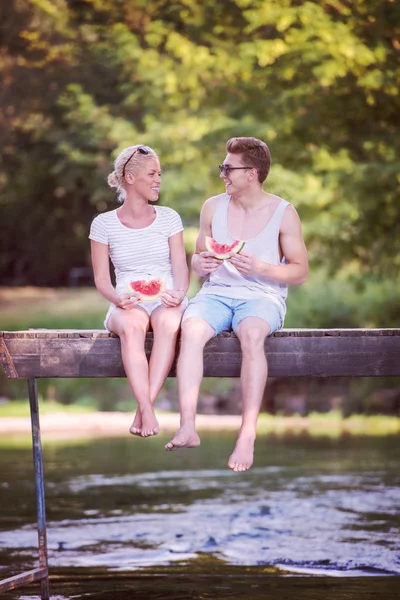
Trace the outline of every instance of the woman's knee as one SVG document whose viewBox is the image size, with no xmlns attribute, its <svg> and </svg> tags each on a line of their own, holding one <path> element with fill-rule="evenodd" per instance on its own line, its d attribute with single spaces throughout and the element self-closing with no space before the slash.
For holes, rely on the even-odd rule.
<svg viewBox="0 0 400 600">
<path fill-rule="evenodd" d="M 153 329 L 156 334 L 164 334 L 170 336 L 177 334 L 180 328 L 181 321 L 182 317 L 182 313 L 174 312 L 170 311 L 166 310 L 159 313 L 155 318 L 151 319 Z"/>
<path fill-rule="evenodd" d="M 124 315 L 124 317 L 119 319 L 115 324 L 111 323 L 111 326 L 114 325 L 113 331 L 121 338 L 128 341 L 132 339 L 142 338 L 146 335 L 148 327 L 148 320 L 146 323 L 146 319 L 143 319 L 141 314 L 137 319 L 134 315 Z"/>
</svg>

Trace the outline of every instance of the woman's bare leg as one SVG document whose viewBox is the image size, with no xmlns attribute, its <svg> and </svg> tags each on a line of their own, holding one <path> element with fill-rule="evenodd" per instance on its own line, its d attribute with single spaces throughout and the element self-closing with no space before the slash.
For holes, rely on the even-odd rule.
<svg viewBox="0 0 400 600">
<path fill-rule="evenodd" d="M 149 378 L 150 388 L 150 397 L 153 404 L 169 373 L 175 357 L 176 347 L 176 342 L 184 309 L 180 306 L 172 308 L 167 308 L 161 305 L 151 314 L 151 323 L 154 334 L 152 351 L 151 353 L 149 367 L 150 374 Z"/>
<path fill-rule="evenodd" d="M 134 308 L 128 311 L 117 308 L 112 313 L 107 324 L 109 329 L 119 336 L 121 344 L 121 354 L 124 367 L 130 386 L 138 404 L 138 409 L 141 416 L 141 423 L 140 436 L 145 437 L 157 434 L 159 429 L 150 398 L 149 373 L 149 367 L 144 348 L 145 338 L 149 325 L 149 318 L 146 312 L 140 308 Z M 131 433 L 138 434 L 133 423 L 130 429 Z"/>
<path fill-rule="evenodd" d="M 159 306 L 153 312 L 150 319 L 153 331 L 153 345 L 149 365 L 149 379 L 150 399 L 153 405 L 159 392 L 169 373 L 175 356 L 176 348 L 176 342 L 184 309 L 183 307 L 179 306 L 175 308 L 168 308 L 164 306 Z M 136 430 L 140 431 L 141 427 L 141 415 L 139 409 L 135 415 L 134 426 Z"/>
</svg>

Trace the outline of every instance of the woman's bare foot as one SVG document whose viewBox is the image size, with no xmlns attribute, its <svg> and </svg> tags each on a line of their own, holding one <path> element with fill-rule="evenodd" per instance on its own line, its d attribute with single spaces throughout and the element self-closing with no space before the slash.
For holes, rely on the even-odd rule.
<svg viewBox="0 0 400 600">
<path fill-rule="evenodd" d="M 142 424 L 140 433 L 141 437 L 146 437 L 159 434 L 159 425 L 154 413 L 152 406 L 150 406 L 143 408 L 139 408 L 142 422 Z"/>
<path fill-rule="evenodd" d="M 235 447 L 235 448 L 228 461 L 228 465 L 234 472 L 241 472 L 249 470 L 253 463 L 254 454 L 255 432 L 246 432 L 240 431 Z"/>
<path fill-rule="evenodd" d="M 200 439 L 198 435 L 193 426 L 181 426 L 176 433 L 172 440 L 166 444 L 165 449 L 168 450 L 173 450 L 181 448 L 191 448 L 196 447 L 200 445 Z"/>
<path fill-rule="evenodd" d="M 137 409 L 133 422 L 129 430 L 132 435 L 134 435 L 141 436 L 142 422 L 141 414 L 139 410 L 140 409 Z"/>
</svg>

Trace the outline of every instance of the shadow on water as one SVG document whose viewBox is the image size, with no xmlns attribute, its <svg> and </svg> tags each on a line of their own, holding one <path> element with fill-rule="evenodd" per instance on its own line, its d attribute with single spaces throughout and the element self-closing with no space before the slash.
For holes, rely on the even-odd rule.
<svg viewBox="0 0 400 600">
<path fill-rule="evenodd" d="M 400 598 L 400 564 L 398 552 L 400 521 L 398 510 L 400 499 L 399 450 L 398 437 L 376 438 L 322 438 L 261 436 L 257 441 L 255 467 L 247 474 L 234 474 L 225 466 L 234 443 L 233 433 L 205 434 L 200 449 L 169 453 L 162 450 L 167 438 L 160 436 L 149 441 L 128 437 L 44 441 L 49 560 L 54 598 L 126 599 L 269 598 L 303 598 L 321 600 L 328 598 Z M 3 439 L 0 460 L 1 483 L 0 556 L 2 578 L 36 566 L 35 498 L 30 444 L 15 445 L 10 438 L 9 447 Z M 35 585 L 22 591 L 5 594 L 4 598 L 34 598 Z"/>
</svg>

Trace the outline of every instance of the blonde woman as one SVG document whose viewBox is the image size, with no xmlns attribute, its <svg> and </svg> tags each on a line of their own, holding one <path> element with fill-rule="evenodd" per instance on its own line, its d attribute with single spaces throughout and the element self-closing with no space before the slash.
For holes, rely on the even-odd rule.
<svg viewBox="0 0 400 600">
<path fill-rule="evenodd" d="M 188 303 L 186 294 L 189 283 L 189 275 L 184 246 L 182 221 L 177 212 L 168 207 L 152 205 L 158 200 L 161 181 L 161 168 L 156 152 L 148 146 L 136 145 L 124 149 L 115 160 L 115 168 L 108 178 L 109 186 L 117 189 L 121 206 L 97 216 L 92 222 L 90 231 L 92 263 L 96 288 L 111 303 L 104 322 L 106 329 L 120 337 L 123 365 L 138 407 L 134 420 L 130 428 L 130 433 L 144 437 L 158 434 L 159 427 L 153 408 L 153 404 L 169 372 L 174 358 L 176 341 L 183 313 Z M 145 302 L 139 293 L 129 291 L 129 282 L 153 279 L 158 277 L 166 283 L 164 291 L 155 301 Z M 150 362 L 147 361 L 144 347 L 146 334 L 150 326 L 154 333 L 154 339 Z M 114 288 L 111 279 L 109 258 L 114 266 L 116 283 Z"/>
</svg>

